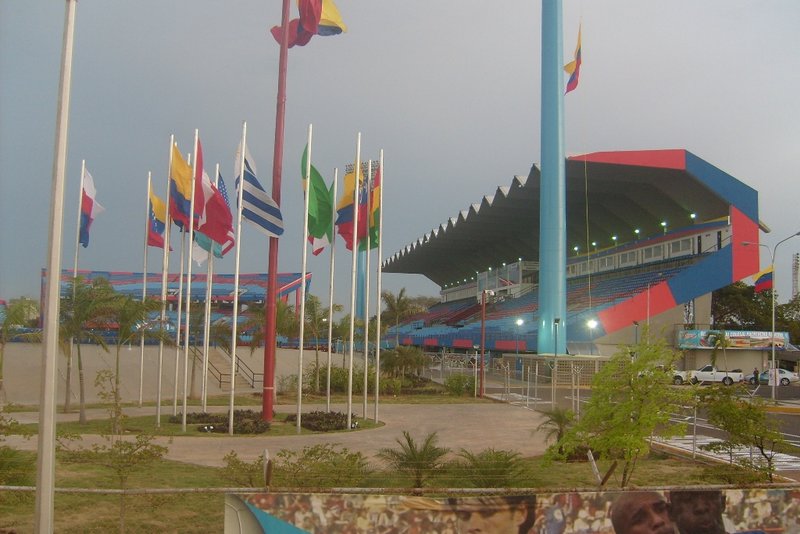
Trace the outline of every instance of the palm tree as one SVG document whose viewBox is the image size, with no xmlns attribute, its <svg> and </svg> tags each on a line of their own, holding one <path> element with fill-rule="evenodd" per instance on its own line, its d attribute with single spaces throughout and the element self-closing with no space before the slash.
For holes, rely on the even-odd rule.
<svg viewBox="0 0 800 534">
<path fill-rule="evenodd" d="M 403 431 L 404 441 L 399 438 L 395 441 L 400 445 L 400 449 L 381 448 L 376 455 L 389 464 L 389 467 L 397 471 L 409 474 L 413 479 L 414 488 L 422 488 L 433 473 L 444 465 L 443 458 L 449 453 L 449 449 L 436 446 L 438 438 L 436 432 L 428 434 L 420 446 L 413 438 L 408 431 Z"/>
<path fill-rule="evenodd" d="M 558 450 L 559 454 L 563 454 L 563 446 L 560 444 L 567 431 L 574 422 L 574 413 L 568 409 L 556 407 L 543 413 L 546 418 L 537 428 L 537 431 L 546 431 L 545 442 L 550 441 L 553 437 L 558 445 Z"/>
<path fill-rule="evenodd" d="M 6 397 L 4 386 L 4 353 L 5 345 L 13 336 L 17 328 L 25 326 L 29 322 L 31 318 L 36 316 L 38 308 L 34 300 L 24 298 L 10 302 L 4 309 L 4 313 L 0 313 L 0 409 L 5 405 Z"/>
<path fill-rule="evenodd" d="M 413 314 L 417 311 L 409 299 L 405 295 L 405 288 L 402 288 L 396 296 L 388 291 L 383 291 L 381 296 L 386 308 L 382 313 L 386 317 L 387 321 L 394 324 L 396 336 L 396 345 L 399 345 L 399 335 L 398 328 L 401 321 Z"/>
<path fill-rule="evenodd" d="M 62 299 L 60 309 L 60 345 L 68 360 L 66 380 L 66 397 L 64 411 L 68 412 L 70 408 L 70 374 L 72 354 L 71 344 L 73 340 L 76 349 L 79 379 L 80 397 L 80 408 L 79 423 L 86 424 L 85 403 L 85 382 L 81 354 L 81 341 L 85 339 L 98 345 L 107 352 L 108 348 L 104 339 L 94 329 L 103 329 L 108 325 L 116 295 L 113 288 L 105 278 L 98 278 L 89 283 L 79 276 L 72 280 L 67 290 L 67 296 Z"/>
<path fill-rule="evenodd" d="M 120 402 L 119 390 L 120 382 L 120 358 L 122 346 L 139 340 L 143 337 L 161 339 L 168 343 L 170 338 L 165 331 L 160 329 L 151 331 L 146 328 L 151 314 L 161 309 L 161 301 L 152 299 L 141 300 L 129 295 L 117 295 L 113 301 L 109 319 L 118 325 L 116 340 L 114 391 L 114 399 L 116 403 Z"/>
<path fill-rule="evenodd" d="M 250 347 L 251 353 L 255 351 L 255 348 L 262 345 L 265 339 L 264 333 L 266 321 L 264 305 L 249 307 L 247 314 L 248 317 L 243 327 L 245 330 L 253 332 Z M 292 306 L 279 299 L 276 304 L 276 333 L 287 336 L 296 336 L 299 328 L 299 322 Z"/>
<path fill-rule="evenodd" d="M 320 375 L 319 352 L 318 348 L 321 334 L 327 337 L 327 322 L 330 312 L 329 308 L 322 308 L 319 298 L 313 295 L 308 295 L 305 306 L 305 326 L 309 332 L 315 339 L 315 355 L 316 359 L 315 380 L 315 388 L 318 393 L 320 390 Z M 333 304 L 333 311 L 336 312 L 343 310 L 341 304 Z"/>
<path fill-rule="evenodd" d="M 464 460 L 465 479 L 475 488 L 488 488 L 493 487 L 497 488 L 512 487 L 515 481 L 519 480 L 524 470 L 524 465 L 521 454 L 517 452 L 488 448 L 476 453 L 462 448 L 458 455 Z"/>
</svg>

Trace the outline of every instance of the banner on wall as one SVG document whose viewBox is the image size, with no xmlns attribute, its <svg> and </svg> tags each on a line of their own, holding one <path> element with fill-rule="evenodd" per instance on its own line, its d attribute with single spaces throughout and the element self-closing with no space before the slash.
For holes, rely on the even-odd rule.
<svg viewBox="0 0 800 534">
<path fill-rule="evenodd" d="M 442 533 L 497 532 L 527 534 L 571 533 L 592 534 L 620 534 L 632 532 L 638 517 L 653 517 L 663 528 L 659 532 L 698 531 L 758 534 L 784 532 L 800 532 L 800 490 L 793 488 L 702 490 L 675 488 L 670 490 L 583 492 L 444 498 L 392 495 L 267 493 L 227 494 L 225 504 L 225 532 L 229 534 L 254 533 L 284 534 L 289 533 Z"/>
<path fill-rule="evenodd" d="M 677 344 L 680 349 L 714 349 L 724 336 L 726 342 L 724 347 L 732 349 L 768 349 L 774 343 L 777 350 L 783 350 L 789 342 L 788 332 L 775 332 L 774 337 L 772 332 L 756 331 L 699 330 L 682 330 L 677 333 Z"/>
</svg>

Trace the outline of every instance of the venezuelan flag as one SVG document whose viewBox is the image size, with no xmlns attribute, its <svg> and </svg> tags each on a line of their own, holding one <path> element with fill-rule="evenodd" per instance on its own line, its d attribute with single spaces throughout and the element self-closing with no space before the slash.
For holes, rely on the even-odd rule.
<svg viewBox="0 0 800 534">
<path fill-rule="evenodd" d="M 761 271 L 754 276 L 755 282 L 755 292 L 761 292 L 771 290 L 773 287 L 773 266 L 770 267 Z"/>
</svg>

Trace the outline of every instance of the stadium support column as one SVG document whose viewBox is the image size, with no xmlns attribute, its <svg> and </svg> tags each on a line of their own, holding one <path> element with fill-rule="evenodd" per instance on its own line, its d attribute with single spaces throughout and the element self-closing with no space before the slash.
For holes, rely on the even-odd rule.
<svg viewBox="0 0 800 534">
<path fill-rule="evenodd" d="M 538 348 L 540 354 L 550 352 L 555 345 L 555 353 L 565 353 L 567 334 L 565 320 L 561 320 L 559 340 L 553 339 L 555 317 L 566 318 L 566 225 L 565 191 L 563 79 L 562 68 L 562 0 L 542 0 L 541 140 L 540 231 L 539 241 L 540 261 Z"/>
</svg>

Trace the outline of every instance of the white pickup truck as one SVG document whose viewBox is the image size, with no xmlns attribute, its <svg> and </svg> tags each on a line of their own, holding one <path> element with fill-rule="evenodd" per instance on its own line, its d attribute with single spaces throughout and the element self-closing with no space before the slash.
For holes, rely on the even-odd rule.
<svg viewBox="0 0 800 534">
<path fill-rule="evenodd" d="M 689 371 L 684 380 L 687 379 L 693 383 L 705 383 L 720 382 L 725 385 L 731 385 L 739 382 L 743 382 L 744 378 L 743 372 L 739 369 L 731 371 L 719 370 L 711 365 L 707 365 L 695 371 Z"/>
</svg>

